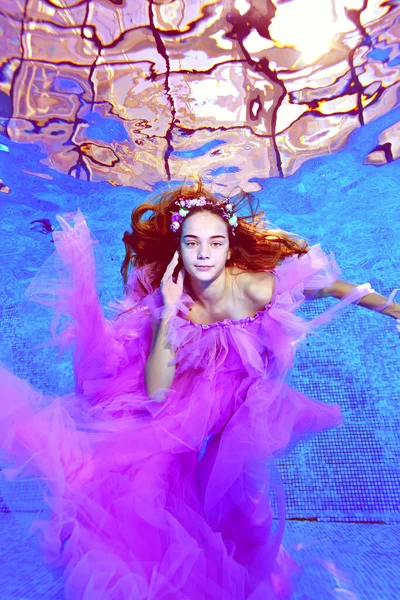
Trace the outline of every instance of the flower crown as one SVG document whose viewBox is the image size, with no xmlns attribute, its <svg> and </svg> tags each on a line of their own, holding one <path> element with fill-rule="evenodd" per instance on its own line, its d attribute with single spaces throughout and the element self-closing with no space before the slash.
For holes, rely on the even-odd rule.
<svg viewBox="0 0 400 600">
<path fill-rule="evenodd" d="M 174 203 L 179 206 L 179 210 L 175 212 L 171 211 L 172 215 L 170 228 L 175 232 L 180 228 L 182 222 L 193 207 L 204 206 L 208 205 L 212 206 L 216 206 L 221 209 L 221 216 L 226 219 L 232 228 L 232 234 L 236 235 L 234 230 L 238 224 L 237 216 L 233 213 L 233 206 L 230 202 L 222 201 L 212 202 L 207 200 L 204 196 L 199 196 L 201 197 L 188 199 L 180 198 Z"/>
</svg>

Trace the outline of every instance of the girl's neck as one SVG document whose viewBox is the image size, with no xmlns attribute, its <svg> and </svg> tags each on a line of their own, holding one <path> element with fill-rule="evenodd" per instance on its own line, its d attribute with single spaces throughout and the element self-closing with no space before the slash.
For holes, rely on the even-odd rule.
<svg viewBox="0 0 400 600">
<path fill-rule="evenodd" d="M 190 287 L 193 294 L 193 299 L 206 310 L 209 310 L 218 306 L 222 306 L 226 300 L 228 295 L 228 290 L 230 279 L 229 269 L 225 268 L 217 278 L 211 282 L 206 284 L 199 280 L 194 278 L 190 278 Z"/>
</svg>

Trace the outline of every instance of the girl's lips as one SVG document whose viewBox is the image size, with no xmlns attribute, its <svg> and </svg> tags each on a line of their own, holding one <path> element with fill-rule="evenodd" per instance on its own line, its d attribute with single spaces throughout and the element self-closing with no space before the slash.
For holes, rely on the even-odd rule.
<svg viewBox="0 0 400 600">
<path fill-rule="evenodd" d="M 196 266 L 197 269 L 202 270 L 208 270 L 212 268 L 212 266 Z"/>
</svg>

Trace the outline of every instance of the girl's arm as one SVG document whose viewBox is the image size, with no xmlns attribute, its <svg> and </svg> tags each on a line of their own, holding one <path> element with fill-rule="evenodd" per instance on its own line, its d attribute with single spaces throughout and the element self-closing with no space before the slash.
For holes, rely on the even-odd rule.
<svg viewBox="0 0 400 600">
<path fill-rule="evenodd" d="M 169 364 L 174 355 L 173 351 L 167 341 L 168 316 L 160 320 L 159 324 L 153 326 L 153 339 L 151 349 L 145 367 L 145 381 L 147 394 L 151 397 L 159 390 L 166 390 L 171 387 L 174 377 L 176 368 L 174 364 Z M 157 398 L 152 398 L 156 401 L 161 401 L 165 398 L 163 393 Z"/>
<path fill-rule="evenodd" d="M 255 277 L 247 284 L 246 292 L 252 299 L 260 304 L 265 304 L 271 298 L 272 290 L 274 285 L 271 278 L 271 274 L 267 272 L 257 273 Z M 374 292 L 362 297 L 357 303 L 359 305 L 369 309 L 381 312 L 386 315 L 400 320 L 400 304 L 395 302 L 389 302 L 385 308 L 388 299 L 381 295 Z M 329 297 L 340 299 L 353 290 L 358 285 L 339 279 L 334 281 L 331 285 L 320 289 L 304 289 L 304 296 L 309 299 L 315 299 Z"/>
<path fill-rule="evenodd" d="M 372 310 L 381 312 L 386 315 L 396 319 L 400 319 L 400 304 L 395 302 L 388 302 L 387 298 L 375 292 L 363 296 L 357 303 L 359 305 Z M 332 297 L 339 299 L 343 298 L 348 293 L 358 285 L 339 279 L 338 279 L 329 286 L 320 290 L 316 294 L 314 290 L 305 290 L 305 295 L 313 298 Z"/>
<path fill-rule="evenodd" d="M 147 394 L 157 401 L 163 401 L 169 388 L 171 387 L 174 377 L 176 368 L 174 364 L 170 364 L 174 357 L 174 353 L 169 344 L 167 338 L 168 324 L 169 318 L 175 314 L 177 305 L 182 294 L 184 277 L 185 272 L 183 266 L 179 272 L 175 283 L 173 279 L 173 274 L 178 264 L 179 256 L 178 250 L 176 251 L 165 272 L 160 284 L 160 289 L 162 294 L 164 306 L 159 324 L 153 326 L 153 336 L 151 349 L 145 367 L 145 381 Z M 159 393 L 154 398 L 154 394 L 157 392 Z"/>
</svg>

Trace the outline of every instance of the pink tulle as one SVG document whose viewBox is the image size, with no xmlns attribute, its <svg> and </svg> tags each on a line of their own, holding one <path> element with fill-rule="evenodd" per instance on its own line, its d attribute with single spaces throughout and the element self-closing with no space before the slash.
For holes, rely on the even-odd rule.
<svg viewBox="0 0 400 600">
<path fill-rule="evenodd" d="M 33 475 L 43 482 L 51 517 L 34 521 L 47 564 L 64 567 L 66 597 L 81 600 L 283 600 L 290 597 L 303 568 L 282 547 L 285 514 L 284 493 L 274 459 L 290 451 L 299 440 L 343 423 L 339 406 L 309 398 L 284 382 L 299 343 L 344 307 L 371 292 L 370 284 L 364 284 L 315 319 L 307 321 L 294 313 L 305 300 L 305 290 L 317 290 L 338 279 L 340 272 L 333 255 L 327 256 L 317 244 L 306 255 L 290 257 L 275 269 L 275 287 L 272 301 L 255 315 L 239 320 L 228 319 L 209 325 L 196 325 L 187 319 L 192 299 L 185 290 L 176 315 L 169 320 L 168 337 L 175 354 L 176 375 L 172 386 L 149 398 L 144 385 L 144 369 L 151 342 L 153 322 L 161 318 L 162 299 L 160 290 L 152 288 L 152 265 L 131 272 L 125 299 L 109 304 L 115 316 L 106 319 L 97 295 L 93 239 L 79 210 L 71 223 L 58 216 L 61 230 L 54 233 L 56 252 L 54 263 L 57 278 L 42 269 L 27 290 L 28 297 L 53 308 L 52 341 L 62 352 L 72 346 L 76 386 L 74 392 L 58 398 L 43 394 L 1 367 L 0 438 L 3 473 L 8 480 Z"/>
</svg>

